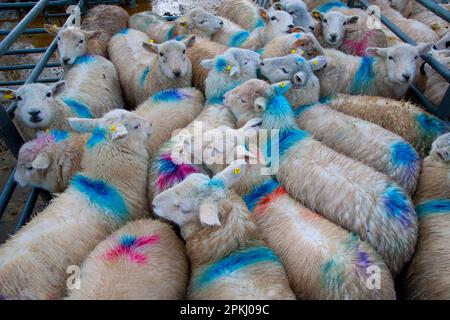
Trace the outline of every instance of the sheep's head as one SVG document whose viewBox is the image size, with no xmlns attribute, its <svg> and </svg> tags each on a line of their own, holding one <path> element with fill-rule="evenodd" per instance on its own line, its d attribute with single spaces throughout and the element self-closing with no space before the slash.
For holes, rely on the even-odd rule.
<svg viewBox="0 0 450 320">
<path fill-rule="evenodd" d="M 392 7 L 398 11 L 401 12 L 404 10 L 409 1 L 410 0 L 388 0 L 391 7 Z"/>
<path fill-rule="evenodd" d="M 440 162 L 446 163 L 450 163 L 450 133 L 446 133 L 446 134 L 440 136 L 433 142 L 430 154 L 434 159 Z"/>
<path fill-rule="evenodd" d="M 145 143 L 152 133 L 153 131 L 151 123 L 144 119 L 128 111 L 121 109 L 116 109 L 107 113 L 101 118 L 96 119 L 76 118 L 69 118 L 68 121 L 73 130 L 83 133 L 92 132 L 92 136 L 88 143 L 88 148 L 90 141 L 92 142 L 111 141 L 119 143 L 130 141 L 138 143 Z"/>
<path fill-rule="evenodd" d="M 267 10 L 260 9 L 260 14 L 265 24 L 267 41 L 272 39 L 279 35 L 290 33 L 291 30 L 294 26 L 293 18 L 290 14 L 286 12 L 281 10 L 276 10 L 271 8 Z"/>
<path fill-rule="evenodd" d="M 186 54 L 186 49 L 192 46 L 195 41 L 195 35 L 192 35 L 182 41 L 172 40 L 167 41 L 161 44 L 151 43 L 143 43 L 143 47 L 148 51 L 152 53 L 156 53 L 158 56 L 160 68 L 164 75 L 170 79 L 184 78 L 191 70 L 191 62 Z"/>
<path fill-rule="evenodd" d="M 223 20 L 217 17 L 206 11 L 202 8 L 195 8 L 187 11 L 184 5 L 179 5 L 181 13 L 184 15 L 177 19 L 175 23 L 183 29 L 192 33 L 197 34 L 201 34 L 209 37 L 223 28 Z"/>
<path fill-rule="evenodd" d="M 234 183 L 238 181 L 243 174 L 246 166 L 244 162 L 234 162 L 222 171 L 218 173 L 212 178 L 210 178 L 204 174 L 194 173 L 190 175 L 180 183 L 156 196 L 153 201 L 153 210 L 155 214 L 161 217 L 174 222 L 179 226 L 183 226 L 189 223 L 199 223 L 209 226 L 220 226 L 220 210 L 227 197 L 228 190 Z"/>
<path fill-rule="evenodd" d="M 450 32 L 448 32 L 445 36 L 438 41 L 433 47 L 433 49 L 438 50 L 450 49 Z"/>
<path fill-rule="evenodd" d="M 315 75 L 314 76 L 314 71 L 319 69 L 326 65 L 326 60 L 325 56 L 319 56 L 308 61 L 296 54 L 291 54 L 287 56 L 264 59 L 261 65 L 261 73 L 272 83 L 288 80 L 291 80 L 294 85 L 299 86 L 305 86 L 309 83 L 314 82 L 319 83 Z"/>
<path fill-rule="evenodd" d="M 66 28 L 61 28 L 54 26 L 48 25 L 44 25 L 46 31 L 51 34 L 56 35 L 58 49 L 59 59 L 62 66 L 65 67 L 72 65 L 78 57 L 88 54 L 88 40 L 95 36 L 101 34 L 101 31 L 88 31 L 82 30 L 78 27 L 74 26 L 70 26 Z"/>
<path fill-rule="evenodd" d="M 304 1 L 300 0 L 280 0 L 281 8 L 287 12 L 293 17 L 293 21 L 295 26 L 299 26 L 309 31 L 314 31 L 315 27 L 314 21 L 311 15 L 308 11 L 307 6 Z"/>
<path fill-rule="evenodd" d="M 65 81 L 60 81 L 51 86 L 38 83 L 24 85 L 17 90 L 7 89 L 2 89 L 1 91 L 6 92 L 3 99 L 11 99 L 17 101 L 17 107 L 15 111 L 15 117 L 27 128 L 46 129 L 54 121 L 57 109 L 57 103 L 54 96 L 58 94 L 65 88 Z"/>
<path fill-rule="evenodd" d="M 432 44 L 426 44 L 415 46 L 407 44 L 398 44 L 388 48 L 367 48 L 366 53 L 377 57 L 383 60 L 386 66 L 387 77 L 390 82 L 401 84 L 410 84 L 414 82 L 416 71 L 416 63 L 420 55 L 424 55 L 428 53 L 432 46 Z"/>
<path fill-rule="evenodd" d="M 333 11 L 325 13 L 316 10 L 312 13 L 314 18 L 318 20 L 321 24 L 323 38 L 326 43 L 331 46 L 334 47 L 341 45 L 345 36 L 346 28 L 347 25 L 357 23 L 358 19 L 358 16 L 350 16 L 342 14 L 343 13 Z"/>
</svg>

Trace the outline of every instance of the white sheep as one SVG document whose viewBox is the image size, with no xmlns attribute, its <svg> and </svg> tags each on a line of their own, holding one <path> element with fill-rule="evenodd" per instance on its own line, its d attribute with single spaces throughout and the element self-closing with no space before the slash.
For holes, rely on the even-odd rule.
<svg viewBox="0 0 450 320">
<path fill-rule="evenodd" d="M 250 0 L 223 0 L 217 10 L 217 15 L 224 17 L 230 20 L 239 25 L 243 28 L 250 31 L 260 27 L 264 26 L 264 22 L 260 14 L 260 7 Z"/>
<path fill-rule="evenodd" d="M 186 248 L 191 264 L 191 277 L 187 295 L 187 299 L 294 299 L 295 297 L 289 285 L 283 265 L 274 252 L 264 244 L 243 200 L 229 189 L 233 183 L 237 181 L 244 172 L 245 164 L 234 163 L 211 178 L 204 174 L 194 173 L 190 175 L 180 183 L 156 196 L 153 201 L 153 210 L 156 215 L 169 220 L 180 226 L 182 235 L 186 243 Z"/>
<path fill-rule="evenodd" d="M 110 42 L 108 50 L 111 60 L 117 68 L 128 106 L 134 108 L 150 96 L 159 91 L 170 88 L 191 87 L 192 68 L 190 60 L 186 55 L 186 48 L 190 47 L 195 41 L 195 36 L 191 36 L 182 41 L 170 40 L 160 44 L 149 42 L 148 36 L 140 31 L 132 29 L 125 29 L 113 36 Z"/>
<path fill-rule="evenodd" d="M 252 31 L 246 30 L 229 20 L 222 17 L 223 23 L 223 28 L 214 34 L 211 39 L 216 42 L 232 47 L 239 47 L 252 50 L 257 50 L 262 48 L 272 39 L 280 35 L 289 33 L 292 28 L 294 27 L 292 17 L 285 11 L 270 9 L 267 11 L 261 8 L 260 11 L 261 16 L 264 21 L 264 26 L 257 28 Z"/>
<path fill-rule="evenodd" d="M 145 149 L 145 142 L 151 132 L 151 125 L 146 121 L 124 110 L 113 110 L 100 119 L 70 118 L 70 122 L 74 130 L 93 133 L 87 142 L 82 164 L 83 171 L 72 178 L 69 188 L 53 200 L 48 207 L 4 244 L 0 248 L 0 292 L 1 296 L 25 299 L 55 299 L 62 298 L 65 292 L 68 267 L 79 266 L 96 245 L 109 234 L 129 220 L 144 217 L 149 210 L 146 195 L 148 155 Z"/>
<path fill-rule="evenodd" d="M 14 120 L 25 140 L 33 139 L 38 130 L 55 129 L 65 130 L 69 129 L 67 117 L 101 117 L 104 113 L 117 108 L 122 108 L 124 104 L 118 74 L 113 64 L 105 58 L 100 56 L 80 56 L 64 76 L 64 81 L 60 81 L 50 86 L 38 83 L 24 85 L 16 90 L 6 89 L 17 102 Z"/>
<path fill-rule="evenodd" d="M 168 224 L 155 220 L 146 219 L 128 223 L 97 245 L 84 262 L 81 268 L 80 286 L 70 290 L 67 300 L 100 300 L 110 299 L 114 300 L 167 299 L 184 299 L 188 283 L 189 269 L 189 264 L 183 243 Z"/>
<path fill-rule="evenodd" d="M 361 162 L 390 177 L 406 190 L 410 195 L 414 192 L 420 171 L 421 158 L 412 146 L 399 136 L 379 126 L 363 120 L 346 115 L 329 107 L 325 101 L 319 101 L 320 85 L 318 80 L 313 71 L 322 68 L 326 63 L 325 57 L 320 56 L 308 61 L 294 53 L 285 57 L 264 59 L 261 68 L 261 73 L 272 83 L 288 80 L 292 81 L 293 86 L 287 94 L 288 101 L 292 105 L 298 126 L 311 133 L 319 140 L 336 151 Z"/>
<path fill-rule="evenodd" d="M 98 55 L 108 57 L 107 47 L 110 40 L 113 35 L 120 30 L 126 28 L 129 16 L 127 12 L 121 7 L 113 5 L 98 5 L 89 10 L 83 20 L 81 26 L 75 23 L 65 28 L 60 28 L 56 26 L 48 25 L 44 25 L 46 31 L 57 37 L 58 52 L 60 63 L 65 69 L 74 63 L 78 57 L 86 55 Z M 74 14 L 78 16 L 73 19 L 79 19 L 79 11 Z"/>
<path fill-rule="evenodd" d="M 321 82 L 321 97 L 328 96 L 338 93 L 348 93 L 354 95 L 370 95 L 375 96 L 390 97 L 398 99 L 403 97 L 408 89 L 410 84 L 414 82 L 416 71 L 416 62 L 420 55 L 426 54 L 430 49 L 433 44 L 427 44 L 419 45 L 415 47 L 408 44 L 398 44 L 388 48 L 373 48 L 371 47 L 366 49 L 368 56 L 360 57 L 348 55 L 334 49 L 324 49 L 325 55 L 327 59 L 327 66 L 316 74 Z"/>
<path fill-rule="evenodd" d="M 265 47 L 260 52 L 263 59 L 275 57 L 279 57 L 295 53 L 300 55 L 307 59 L 311 59 L 320 55 L 324 55 L 324 50 L 316 38 L 312 33 L 302 31 L 295 27 L 294 26 L 292 33 L 285 35 L 278 36 L 267 43 Z"/>
<path fill-rule="evenodd" d="M 281 0 L 279 3 L 279 8 L 289 13 L 293 18 L 294 25 L 302 27 L 305 30 L 312 33 L 315 29 L 315 24 L 314 20 L 312 16 L 308 11 L 307 5 L 304 1 L 300 0 Z"/>
<path fill-rule="evenodd" d="M 235 114 L 239 126 L 249 119 L 259 117 L 263 119 L 262 128 L 279 130 L 278 148 L 271 142 L 263 148 L 264 154 L 270 153 L 268 160 L 276 177 L 290 195 L 303 203 L 309 208 L 342 227 L 357 234 L 372 245 L 383 258 L 394 276 L 400 271 L 403 266 L 412 256 L 417 238 L 417 219 L 412 202 L 406 192 L 389 178 L 369 167 L 338 153 L 314 139 L 305 131 L 299 129 L 289 102 L 282 94 L 289 90 L 290 82 L 282 82 L 271 86 L 264 81 L 252 79 L 225 94 L 224 104 Z"/>
</svg>

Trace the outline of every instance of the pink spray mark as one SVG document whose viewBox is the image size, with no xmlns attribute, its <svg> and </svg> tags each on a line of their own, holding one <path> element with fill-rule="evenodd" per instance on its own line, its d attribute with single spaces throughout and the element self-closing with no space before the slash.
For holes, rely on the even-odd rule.
<svg viewBox="0 0 450 320">
<path fill-rule="evenodd" d="M 178 164 L 173 161 L 170 154 L 164 154 L 160 156 L 158 161 L 160 174 L 157 180 L 157 188 L 159 192 L 163 191 L 171 187 L 184 180 L 188 176 L 193 173 L 198 173 L 199 171 L 196 166 L 185 163 Z"/>
<path fill-rule="evenodd" d="M 139 248 L 157 243 L 161 238 L 157 235 L 153 235 L 137 237 L 130 235 L 124 235 L 119 239 L 119 243 L 113 248 L 106 252 L 106 259 L 110 261 L 118 257 L 123 256 L 128 256 L 129 260 L 138 264 L 142 264 L 147 261 L 147 257 L 143 254 L 138 252 Z"/>
<path fill-rule="evenodd" d="M 374 34 L 373 30 L 369 30 L 368 32 L 367 30 L 365 37 L 361 41 L 357 41 L 351 40 L 349 39 L 344 41 L 343 46 L 350 49 L 351 50 L 349 51 L 358 56 L 363 56 L 366 54 L 366 50 L 369 45 L 369 41 L 373 34 Z"/>
</svg>

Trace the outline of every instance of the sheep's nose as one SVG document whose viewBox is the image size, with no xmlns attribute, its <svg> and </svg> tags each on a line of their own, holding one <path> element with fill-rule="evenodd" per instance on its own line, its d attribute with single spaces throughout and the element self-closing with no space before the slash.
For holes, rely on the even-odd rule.
<svg viewBox="0 0 450 320">
<path fill-rule="evenodd" d="M 403 73 L 402 75 L 405 80 L 408 81 L 410 80 L 411 76 L 411 74 L 407 73 Z"/>
<path fill-rule="evenodd" d="M 295 25 L 291 24 L 289 25 L 288 26 L 289 30 L 290 29 L 294 28 L 294 26 Z"/>
<path fill-rule="evenodd" d="M 179 77 L 181 74 L 181 70 L 177 69 L 178 70 L 174 70 L 173 73 L 176 77 Z"/>
<path fill-rule="evenodd" d="M 264 66 L 264 62 L 261 62 L 260 65 L 263 66 Z"/>
<path fill-rule="evenodd" d="M 71 59 L 66 57 L 62 59 L 64 64 L 68 64 L 68 63 L 70 60 Z"/>
<path fill-rule="evenodd" d="M 33 117 L 37 117 L 39 115 L 40 111 L 38 110 L 36 111 L 30 111 L 28 112 L 30 116 L 31 115 Z"/>
<path fill-rule="evenodd" d="M 334 40 L 337 38 L 337 34 L 336 33 L 332 33 L 331 35 L 330 33 L 330 37 Z"/>
<path fill-rule="evenodd" d="M 220 25 L 223 25 L 224 24 L 222 20 L 220 20 Z"/>
</svg>

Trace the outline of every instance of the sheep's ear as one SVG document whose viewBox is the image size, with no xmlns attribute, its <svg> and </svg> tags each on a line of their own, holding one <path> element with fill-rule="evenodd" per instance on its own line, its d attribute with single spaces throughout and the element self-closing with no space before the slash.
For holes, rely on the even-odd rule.
<svg viewBox="0 0 450 320">
<path fill-rule="evenodd" d="M 200 64 L 201 64 L 202 67 L 208 70 L 211 70 L 214 66 L 214 60 L 212 59 L 204 59 L 206 60 L 202 60 Z"/>
<path fill-rule="evenodd" d="M 221 224 L 219 218 L 219 210 L 218 203 L 207 199 L 199 206 L 199 216 L 200 222 L 209 226 L 220 226 Z"/>
<path fill-rule="evenodd" d="M 229 76 L 231 78 L 240 76 L 240 70 L 239 66 L 235 65 L 237 66 L 233 66 L 230 71 Z"/>
<path fill-rule="evenodd" d="M 431 49 L 433 45 L 432 43 L 428 43 L 424 44 L 416 46 L 417 49 L 419 53 L 419 55 L 426 55 Z"/>
<path fill-rule="evenodd" d="M 271 86 L 273 90 L 276 95 L 280 95 L 284 94 L 290 89 L 292 85 L 291 81 L 283 81 L 276 83 L 271 85 Z"/>
<path fill-rule="evenodd" d="M 369 47 L 366 49 L 366 53 L 367 55 L 376 56 L 383 58 L 387 56 L 387 53 L 388 49 L 386 48 L 379 48 L 373 47 Z"/>
<path fill-rule="evenodd" d="M 357 23 L 359 18 L 357 17 L 359 16 L 346 16 L 346 24 L 355 24 Z"/>
<path fill-rule="evenodd" d="M 15 90 L 7 88 L 0 88 L 0 92 L 3 93 L 2 96 L 2 100 L 5 101 L 10 100 L 14 100 L 16 99 Z"/>
<path fill-rule="evenodd" d="M 237 130 L 239 131 L 245 134 L 246 134 L 250 131 L 256 130 L 260 129 L 261 126 L 263 121 L 261 118 L 255 118 L 251 119 L 243 126 L 239 129 Z"/>
<path fill-rule="evenodd" d="M 443 162 L 449 162 L 450 160 L 450 154 L 448 150 L 444 148 L 439 148 L 435 149 L 435 151 L 436 153 Z"/>
<path fill-rule="evenodd" d="M 246 163 L 244 161 L 240 160 L 236 160 L 223 170 L 215 175 L 213 179 L 221 179 L 224 183 L 225 188 L 229 188 L 235 183 L 244 175 L 246 167 Z"/>
<path fill-rule="evenodd" d="M 275 4 L 274 2 L 270 8 L 274 10 L 284 10 L 282 3 L 278 2 L 275 2 Z"/>
<path fill-rule="evenodd" d="M 234 150 L 235 150 L 236 158 L 239 160 L 243 160 L 248 161 L 251 159 L 257 159 L 257 156 L 252 153 L 248 150 L 242 145 L 237 145 Z"/>
<path fill-rule="evenodd" d="M 154 43 L 147 42 L 143 42 L 142 45 L 144 49 L 151 53 L 158 53 L 158 49 L 159 45 Z"/>
<path fill-rule="evenodd" d="M 111 138 L 113 141 L 124 137 L 128 135 L 128 132 L 125 126 L 121 124 L 115 124 L 117 125 L 112 125 L 110 128 L 111 134 Z"/>
<path fill-rule="evenodd" d="M 269 22 L 269 15 L 267 11 L 265 9 L 261 8 L 259 10 L 259 14 L 264 21 L 265 23 Z"/>
<path fill-rule="evenodd" d="M 308 61 L 313 71 L 316 71 L 326 66 L 327 62 L 326 57 L 324 56 L 318 56 Z"/>
<path fill-rule="evenodd" d="M 313 41 L 309 38 L 305 37 L 301 37 L 297 39 L 291 44 L 291 51 L 296 49 L 301 46 L 306 46 L 308 45 Z M 300 54 L 300 52 L 290 52 L 292 53 L 296 53 Z M 299 36 L 301 36 L 300 33 Z"/>
<path fill-rule="evenodd" d="M 72 20 L 70 21 L 72 25 L 78 28 L 80 28 L 80 24 L 81 20 L 80 13 L 81 15 L 80 8 L 76 5 L 71 5 L 66 9 L 66 13 L 68 13 L 72 16 Z"/>
<path fill-rule="evenodd" d="M 82 31 L 86 38 L 86 39 L 90 39 L 96 36 L 97 36 L 101 35 L 101 31 L 100 30 L 97 30 L 93 31 Z"/>
<path fill-rule="evenodd" d="M 66 85 L 66 81 L 62 81 L 64 80 L 56 82 L 53 86 L 52 84 L 51 89 L 53 95 L 59 94 L 64 90 Z"/>
<path fill-rule="evenodd" d="M 62 30 L 64 29 L 55 25 L 45 24 L 44 23 L 44 27 L 45 31 L 53 35 L 57 35 L 60 30 Z"/>
<path fill-rule="evenodd" d="M 183 5 L 184 4 L 179 4 L 179 8 L 180 12 L 182 15 L 186 14 L 186 13 L 188 10 L 187 6 Z"/>
<path fill-rule="evenodd" d="M 313 18 L 314 18 L 319 21 L 322 22 L 323 18 L 323 16 L 321 12 L 317 10 L 314 10 L 312 13 Z"/>
<path fill-rule="evenodd" d="M 260 113 L 265 111 L 266 107 L 266 99 L 263 97 L 258 97 L 255 99 L 254 106 L 255 111 Z"/>
<path fill-rule="evenodd" d="M 290 33 L 306 33 L 306 30 L 302 27 L 298 26 L 294 26 L 290 31 Z"/>
<path fill-rule="evenodd" d="M 50 164 L 50 159 L 48 154 L 44 152 L 40 152 L 42 153 L 39 153 L 32 163 L 32 167 L 36 169 L 43 169 L 41 170 L 48 169 L 48 168 Z"/>
<path fill-rule="evenodd" d="M 196 36 L 194 35 L 190 35 L 190 36 L 182 41 L 185 44 L 186 48 L 189 48 L 193 46 L 196 40 Z"/>
<path fill-rule="evenodd" d="M 73 118 L 68 118 L 67 120 L 71 128 L 76 131 L 79 132 L 83 133 L 92 132 L 99 123 L 99 119 L 95 119 L 79 118 L 71 117 Z"/>
</svg>

